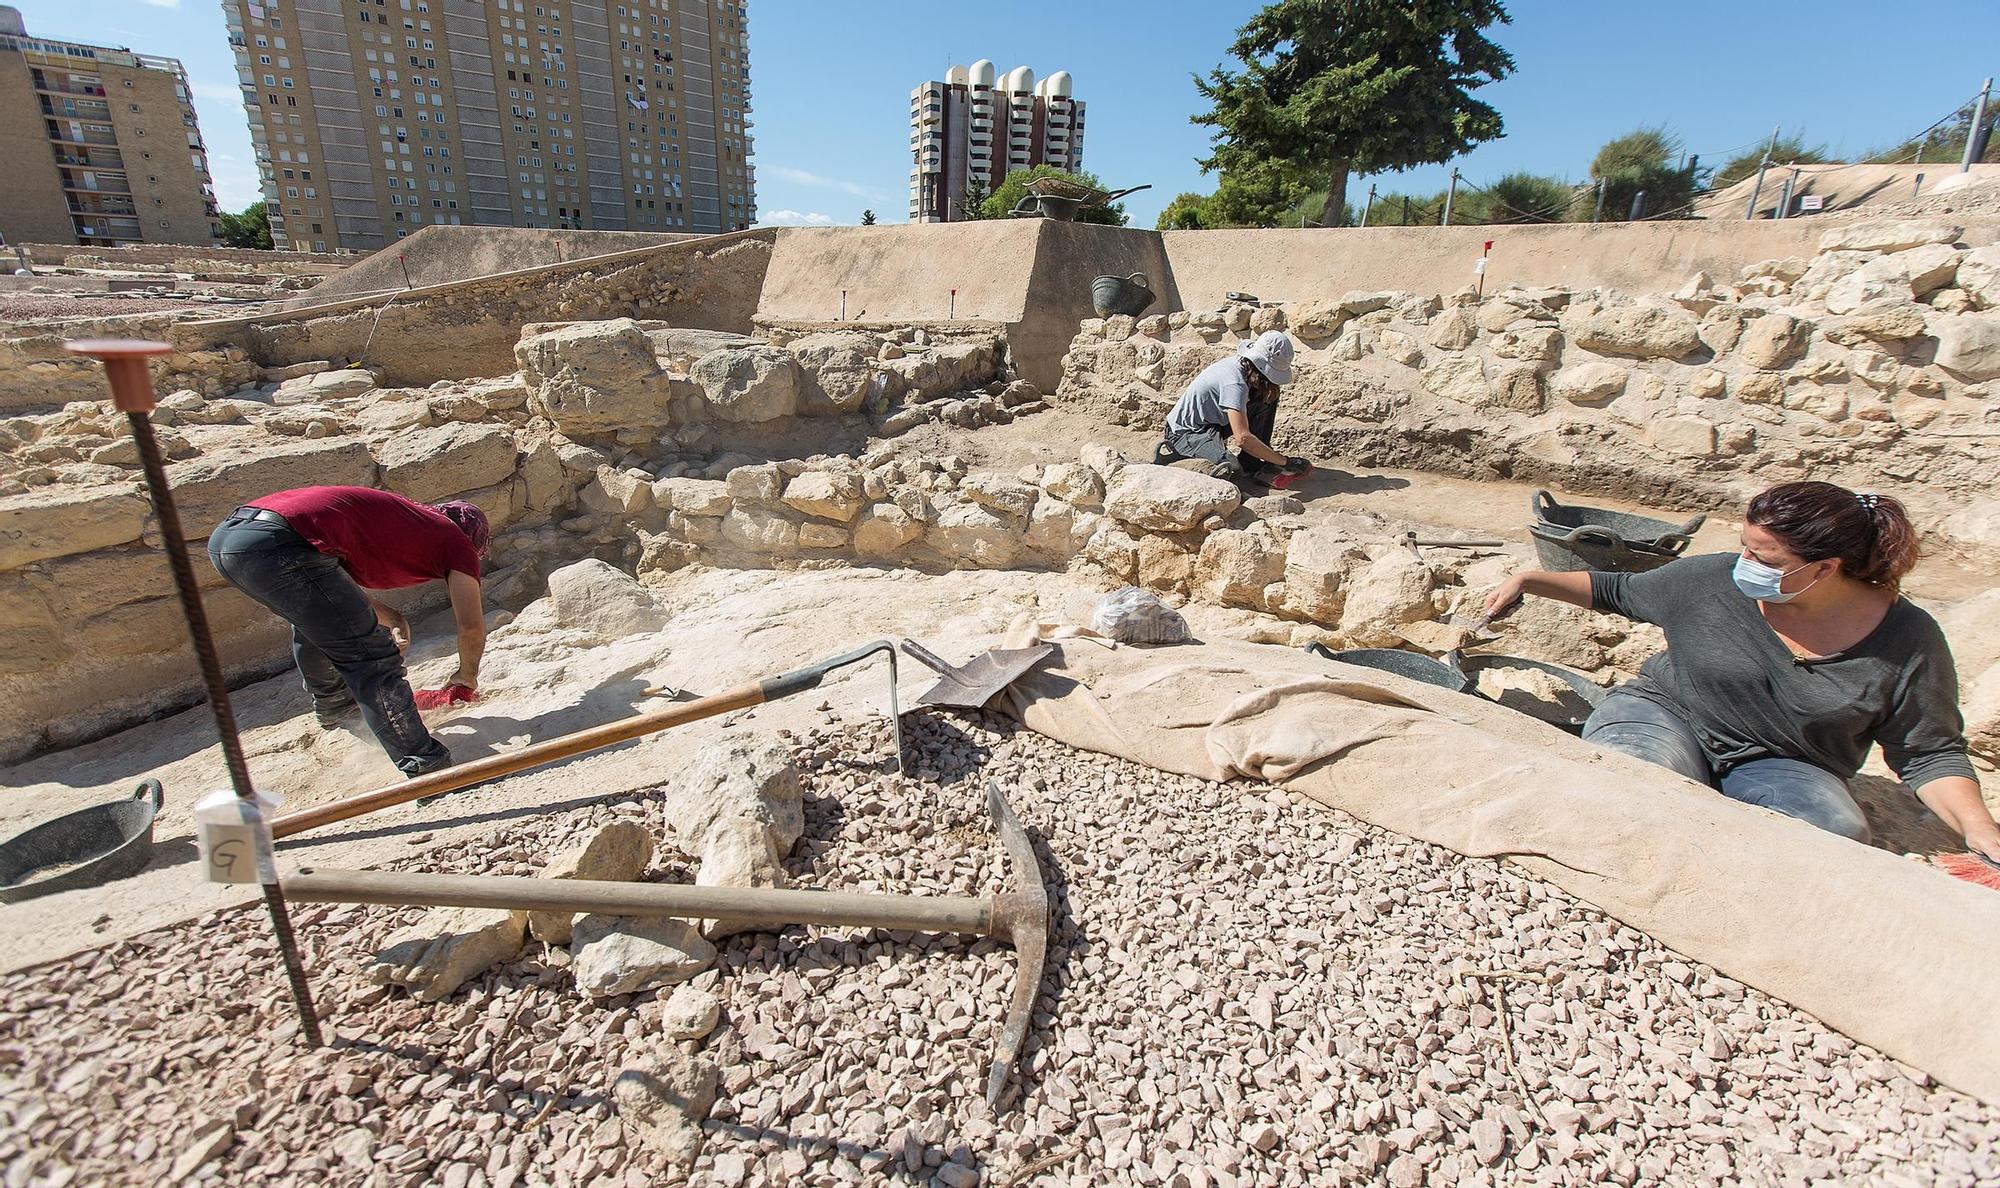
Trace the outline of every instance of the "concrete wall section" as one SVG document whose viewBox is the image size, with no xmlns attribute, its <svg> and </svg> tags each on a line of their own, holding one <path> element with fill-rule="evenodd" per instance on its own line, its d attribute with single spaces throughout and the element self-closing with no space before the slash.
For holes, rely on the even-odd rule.
<svg viewBox="0 0 2000 1188">
<path fill-rule="evenodd" d="M 361 259 L 300 297 L 287 301 L 286 309 L 323 304 L 333 299 L 451 283 L 592 258 L 693 238 L 690 234 L 433 225 Z"/>
<path fill-rule="evenodd" d="M 760 320 L 775 322 L 817 322 L 842 318 L 842 292 L 846 292 L 845 318 L 875 322 L 932 321 L 953 317 L 1006 323 L 1018 320 L 1025 308 L 1038 235 L 1037 221 L 1013 220 L 936 225 L 779 229 L 757 314 Z"/>
<path fill-rule="evenodd" d="M 679 327 L 748 333 L 770 256 L 771 231 L 753 231 L 694 240 L 377 297 L 353 299 L 284 312 L 177 325 L 169 339 L 184 352 L 235 347 L 268 368 L 323 359 L 377 369 L 386 385 L 419 386 L 445 379 L 506 375 L 516 370 L 513 348 L 522 326 L 532 322 L 626 317 L 660 320 Z"/>
<path fill-rule="evenodd" d="M 1144 273 L 1158 297 L 1147 313 L 1162 313 L 1179 308 L 1174 279 L 1158 232 L 1036 220 L 1021 220 L 1037 224 L 1041 229 L 1028 300 L 1020 321 L 1009 329 L 1009 342 L 1017 372 L 1045 391 L 1053 391 L 1061 375 L 1061 361 L 1079 322 L 1094 315 L 1090 290 L 1097 275 Z"/>
<path fill-rule="evenodd" d="M 1743 266 L 1767 258 L 1814 256 L 1820 237 L 1834 225 L 1817 219 L 1777 221 L 1675 221 L 1628 224 L 1293 230 L 1271 229 L 1164 232 L 1163 239 L 1183 310 L 1219 309 L 1228 290 L 1248 292 L 1266 301 L 1293 301 L 1358 289 L 1448 294 L 1472 285 L 1483 241 L 1494 241 L 1486 278 L 1488 293 L 1512 285 L 1674 292 L 1696 271 L 1706 271 L 1719 283 L 1731 282 Z M 1964 242 L 1976 246 L 2000 241 L 2000 218 L 1964 219 Z"/>
</svg>

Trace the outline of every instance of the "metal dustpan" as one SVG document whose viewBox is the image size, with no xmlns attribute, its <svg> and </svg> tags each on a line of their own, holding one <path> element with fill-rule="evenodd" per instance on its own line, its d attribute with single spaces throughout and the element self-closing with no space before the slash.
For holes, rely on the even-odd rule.
<svg viewBox="0 0 2000 1188">
<path fill-rule="evenodd" d="M 1055 650 L 1055 644 L 1045 641 L 1026 648 L 992 649 L 960 666 L 953 666 L 913 641 L 905 638 L 900 645 L 905 652 L 940 674 L 938 682 L 918 699 L 917 704 L 956 708 L 979 709 Z"/>
</svg>

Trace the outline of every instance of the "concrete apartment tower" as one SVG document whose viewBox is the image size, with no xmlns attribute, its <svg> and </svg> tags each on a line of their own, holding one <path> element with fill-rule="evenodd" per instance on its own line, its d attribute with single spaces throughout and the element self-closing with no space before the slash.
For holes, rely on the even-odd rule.
<svg viewBox="0 0 2000 1188">
<path fill-rule="evenodd" d="M 675 232 L 725 232 L 756 222 L 746 4 L 725 0 L 222 0 L 275 241 L 294 250 L 376 249 L 429 225 L 489 225 Z"/>
<path fill-rule="evenodd" d="M 0 6 L 0 177 L 0 233 L 9 242 L 111 246 L 134 243 L 212 244 L 220 234 L 219 215 L 186 75 L 179 61 L 120 49 L 30 37 L 16 8 Z"/>
<path fill-rule="evenodd" d="M 990 194 L 1012 170 L 1045 163 L 1070 172 L 1080 168 L 1085 104 L 1073 98 L 1071 74 L 1061 70 L 1038 82 L 1025 65 L 996 78 L 994 63 L 982 59 L 969 66 L 950 66 L 944 80 L 924 83 L 911 92 L 911 145 L 914 161 L 910 177 L 910 222 L 951 222 L 963 218 L 963 199 L 968 183 L 976 179 Z"/>
</svg>

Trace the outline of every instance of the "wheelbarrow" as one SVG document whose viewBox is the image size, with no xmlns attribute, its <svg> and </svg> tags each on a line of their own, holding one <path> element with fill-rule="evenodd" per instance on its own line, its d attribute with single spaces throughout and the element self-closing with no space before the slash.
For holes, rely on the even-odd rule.
<svg viewBox="0 0 2000 1188">
<path fill-rule="evenodd" d="M 1084 186 L 1058 178 L 1043 177 L 1028 182 L 1030 193 L 1023 196 L 1009 213 L 1010 217 L 1043 217 L 1065 222 L 1073 221 L 1080 210 L 1087 206 L 1103 206 L 1130 194 L 1151 188 L 1149 184 L 1108 192 Z"/>
<path fill-rule="evenodd" d="M 101 804 L 53 819 L 0 844 L 0 902 L 12 903 L 60 892 L 92 887 L 137 873 L 145 868 L 151 859 L 154 823 L 163 802 L 163 787 L 157 779 L 143 781 L 131 798 Z"/>
</svg>

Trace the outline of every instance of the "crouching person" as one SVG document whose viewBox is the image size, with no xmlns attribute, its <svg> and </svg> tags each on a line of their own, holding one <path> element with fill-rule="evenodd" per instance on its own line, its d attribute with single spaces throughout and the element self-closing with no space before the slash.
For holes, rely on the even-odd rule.
<svg viewBox="0 0 2000 1188">
<path fill-rule="evenodd" d="M 1168 415 L 1163 440 L 1155 452 L 1155 461 L 1161 465 L 1194 458 L 1212 463 L 1211 474 L 1231 481 L 1253 493 L 1290 483 L 1274 481 L 1311 470 L 1308 459 L 1281 455 L 1268 444 L 1274 433 L 1280 387 L 1291 381 L 1294 345 L 1285 332 L 1268 331 L 1202 371 L 1190 383 Z"/>
<path fill-rule="evenodd" d="M 423 725 L 403 664 L 412 633 L 406 617 L 368 593 L 445 580 L 457 626 L 459 665 L 447 686 L 462 687 L 464 701 L 476 693 L 485 633 L 480 586 L 481 562 L 491 538 L 486 516 L 469 502 L 422 505 L 390 492 L 358 487 L 308 487 L 270 494 L 232 512 L 209 536 L 209 556 L 223 579 L 291 624 L 295 660 L 322 727 L 330 727 L 355 708 L 401 772 L 414 777 L 450 766 L 452 755 Z"/>
</svg>

